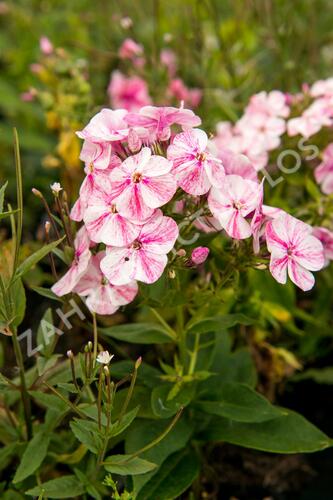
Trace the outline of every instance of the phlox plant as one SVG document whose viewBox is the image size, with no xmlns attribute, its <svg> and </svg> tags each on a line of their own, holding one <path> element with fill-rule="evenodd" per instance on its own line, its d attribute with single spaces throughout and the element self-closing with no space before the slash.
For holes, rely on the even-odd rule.
<svg viewBox="0 0 333 500">
<path fill-rule="evenodd" d="M 43 203 L 48 217 L 45 227 L 46 246 L 20 264 L 19 247 L 22 230 L 21 174 L 17 139 L 15 148 L 18 182 L 18 213 L 9 208 L 1 217 L 10 217 L 16 242 L 13 274 L 1 282 L 1 331 L 13 339 L 21 381 L 1 378 L 5 393 L 8 437 L 3 454 L 8 464 L 20 462 L 10 480 L 11 488 L 31 496 L 41 495 L 50 498 L 82 498 L 165 499 L 177 498 L 191 488 L 193 495 L 205 470 L 204 445 L 222 441 L 273 453 L 315 452 L 331 446 L 331 439 L 301 415 L 276 404 L 274 391 L 257 390 L 260 374 L 254 360 L 260 355 L 260 339 L 269 328 L 298 334 L 300 330 L 292 315 L 298 313 L 295 290 L 303 297 L 315 288 L 315 273 L 327 267 L 332 256 L 332 232 L 329 224 L 331 184 L 331 148 L 325 144 L 323 158 L 306 168 L 320 185 L 323 195 L 312 179 L 306 184 L 313 199 L 298 207 L 287 199 L 282 207 L 274 203 L 274 188 L 270 191 L 278 151 L 298 134 L 307 138 L 331 124 L 331 81 L 315 86 L 296 97 L 276 91 L 254 95 L 238 123 L 219 123 L 215 137 L 205 133 L 200 117 L 182 104 L 178 107 L 145 105 L 135 110 L 103 108 L 77 135 L 82 141 L 80 157 L 86 173 L 72 208 L 65 190 L 59 182 L 50 185 L 54 201 L 51 207 L 42 193 L 33 190 Z M 73 299 L 85 313 L 75 322 L 84 346 L 78 354 L 69 350 L 65 361 L 55 351 L 61 328 L 48 308 L 42 321 L 53 327 L 54 333 L 51 343 L 41 326 L 37 336 L 40 342 L 31 371 L 25 372 L 17 328 L 22 320 L 22 276 L 48 254 L 54 282 L 51 288 L 35 287 L 35 291 L 50 301 L 57 301 L 68 315 Z M 273 360 L 272 371 L 276 379 L 282 362 L 294 371 L 301 366 L 288 348 L 268 346 Z M 24 416 L 19 426 L 11 417 L 11 408 L 18 403 L 19 392 Z M 123 46 L 123 56 L 140 57 L 140 46 Z M 56 472 L 56 478 L 48 475 L 50 464 Z M 300 319 L 308 322 L 311 315 L 304 312 Z M 307 111 L 319 106 L 320 112 Z M 20 283 L 20 293 L 13 287 Z"/>
</svg>

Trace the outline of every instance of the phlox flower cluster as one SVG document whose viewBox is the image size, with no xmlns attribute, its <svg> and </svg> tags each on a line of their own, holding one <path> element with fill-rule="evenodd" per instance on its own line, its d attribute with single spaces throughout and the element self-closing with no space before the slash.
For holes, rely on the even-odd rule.
<svg viewBox="0 0 333 500">
<path fill-rule="evenodd" d="M 121 64 L 130 63 L 130 68 L 136 70 L 136 74 L 128 77 L 124 72 L 117 70 L 112 72 L 107 91 L 112 108 L 122 108 L 128 111 L 136 112 L 142 107 L 152 104 L 148 83 L 144 75 L 144 70 L 146 63 L 143 46 L 139 44 L 130 38 L 126 38 L 122 43 L 119 49 L 118 54 Z M 177 74 L 177 58 L 175 53 L 170 48 L 161 49 L 159 61 L 159 68 L 161 72 L 162 80 L 164 72 L 167 80 L 163 94 L 163 103 L 183 102 L 192 109 L 198 107 L 202 98 L 202 90 L 198 88 L 189 88 Z"/>
<path fill-rule="evenodd" d="M 86 176 L 81 185 L 79 198 L 71 210 L 71 219 L 82 223 L 75 240 L 73 261 L 68 271 L 53 287 L 53 292 L 60 296 L 72 292 L 83 296 L 90 310 L 100 314 L 112 314 L 120 307 L 132 301 L 138 292 L 138 283 L 154 284 L 162 275 L 171 260 L 187 253 L 177 241 L 181 226 L 175 219 L 175 201 L 177 206 L 177 220 L 186 214 L 182 212 L 186 199 L 204 207 L 205 216 L 196 221 L 196 227 L 205 232 L 213 231 L 237 240 L 252 238 L 254 252 L 270 258 L 270 271 L 278 282 L 285 283 L 288 275 L 293 282 L 303 290 L 309 290 L 315 284 L 312 272 L 323 268 L 325 261 L 323 244 L 324 234 L 315 233 L 310 226 L 277 208 L 263 204 L 263 183 L 250 159 L 208 139 L 207 134 L 200 128 L 201 120 L 191 110 L 183 108 L 144 106 L 134 113 L 123 109 L 104 109 L 92 118 L 85 128 L 76 134 L 83 140 L 81 155 Z M 289 110 L 280 94 L 269 95 L 264 94 L 250 102 L 248 113 L 265 114 L 268 121 L 268 109 L 273 122 L 278 124 L 281 116 L 287 116 Z M 203 266 L 209 254 L 209 247 L 198 247 L 193 250 L 189 259 L 183 260 L 184 266 Z"/>
</svg>

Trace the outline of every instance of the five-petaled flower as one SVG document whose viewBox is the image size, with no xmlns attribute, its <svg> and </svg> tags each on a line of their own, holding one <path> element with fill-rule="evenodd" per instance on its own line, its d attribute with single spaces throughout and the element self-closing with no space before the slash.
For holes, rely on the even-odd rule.
<svg viewBox="0 0 333 500">
<path fill-rule="evenodd" d="M 269 222 L 266 227 L 266 237 L 268 250 L 271 254 L 270 265 L 270 270 L 274 278 L 280 283 L 285 284 L 287 280 L 287 274 L 294 283 L 304 291 L 308 291 L 313 287 L 315 280 L 311 271 L 318 271 L 324 267 L 324 255 L 323 246 L 319 239 L 312 235 L 312 227 L 286 213 L 276 219 Z"/>
</svg>

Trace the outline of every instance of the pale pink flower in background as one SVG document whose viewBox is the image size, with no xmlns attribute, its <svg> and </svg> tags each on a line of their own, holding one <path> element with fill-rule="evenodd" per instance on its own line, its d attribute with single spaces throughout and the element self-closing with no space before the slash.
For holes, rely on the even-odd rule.
<svg viewBox="0 0 333 500">
<path fill-rule="evenodd" d="M 124 120 L 128 112 L 124 109 L 111 110 L 111 109 L 104 108 L 92 118 L 86 127 L 81 131 L 76 132 L 79 137 L 93 143 L 101 143 L 119 141 L 124 140 L 128 134 L 128 128 L 127 124 Z"/>
<path fill-rule="evenodd" d="M 39 43 L 41 52 L 45 55 L 49 55 L 53 53 L 54 49 L 53 45 L 47 36 L 42 36 L 40 39 Z"/>
<path fill-rule="evenodd" d="M 101 242 L 107 245 L 118 246 L 125 246 L 133 242 L 138 236 L 140 232 L 140 226 L 136 225 L 118 213 L 117 209 L 117 205 L 112 195 L 112 181 L 106 177 L 92 193 L 89 198 L 84 214 L 84 220 L 85 226 L 91 239 L 97 243 Z"/>
<path fill-rule="evenodd" d="M 314 236 L 320 240 L 323 246 L 324 251 L 325 265 L 326 267 L 329 263 L 329 261 L 333 260 L 333 232 L 328 230 L 327 228 L 321 227 L 314 227 L 313 230 L 313 236 Z"/>
<path fill-rule="evenodd" d="M 285 94 L 276 90 L 269 92 L 263 91 L 256 94 L 251 97 L 249 103 L 245 109 L 245 113 L 256 114 L 263 114 L 268 116 L 285 118 L 289 116 L 290 111 Z"/>
<path fill-rule="evenodd" d="M 314 97 L 318 97 L 325 96 L 329 97 L 333 96 L 333 79 L 332 77 L 325 80 L 319 80 L 312 85 L 310 89 L 310 95 Z"/>
<path fill-rule="evenodd" d="M 20 97 L 22 101 L 26 102 L 30 102 L 34 101 L 35 97 L 36 97 L 36 93 L 35 93 L 30 90 L 25 92 L 24 92 L 20 94 Z"/>
<path fill-rule="evenodd" d="M 167 68 L 168 74 L 170 78 L 173 78 L 177 70 L 177 60 L 176 55 L 172 49 L 166 48 L 161 50 L 160 55 L 160 60 L 162 65 L 163 65 Z"/>
<path fill-rule="evenodd" d="M 308 291 L 313 287 L 315 280 L 313 274 L 309 271 L 319 271 L 324 265 L 324 253 L 322 243 L 313 235 L 311 226 L 295 218 L 288 214 L 283 215 L 268 223 L 266 227 L 266 234 L 267 248 L 271 254 L 270 265 L 270 270 L 274 278 L 281 284 L 285 284 L 287 280 L 287 273 L 293 282 L 304 291 Z"/>
<path fill-rule="evenodd" d="M 114 71 L 111 76 L 111 79 L 109 84 L 108 91 L 112 107 L 117 108 L 123 108 L 129 111 L 137 111 L 142 107 L 151 104 L 151 99 L 149 95 L 147 83 L 141 78 L 137 76 L 127 77 L 119 71 Z"/>
<path fill-rule="evenodd" d="M 268 154 L 266 150 L 261 148 L 265 147 L 262 139 L 259 134 L 259 144 L 256 143 L 256 138 L 251 131 L 243 130 L 238 130 L 229 122 L 219 122 L 217 125 L 217 136 L 211 141 L 217 149 L 219 158 L 221 152 L 227 149 L 235 153 L 244 154 L 249 160 L 254 169 L 258 172 L 268 164 Z"/>
<path fill-rule="evenodd" d="M 182 101 L 186 104 L 193 108 L 197 107 L 200 103 L 202 98 L 202 91 L 197 88 L 189 88 L 184 84 L 183 80 L 179 78 L 175 78 L 170 81 L 168 88 L 168 93 L 177 100 Z"/>
<path fill-rule="evenodd" d="M 332 125 L 333 108 L 332 99 L 320 98 L 312 103 L 303 113 L 300 117 L 293 118 L 288 121 L 287 127 L 288 135 L 291 136 L 300 135 L 306 138 L 308 138 L 321 130 L 321 128 Z"/>
<path fill-rule="evenodd" d="M 119 49 L 118 53 L 120 58 L 123 59 L 131 59 L 137 56 L 139 56 L 143 54 L 143 47 L 132 39 L 128 38 L 126 38 L 123 42 Z"/>
<path fill-rule="evenodd" d="M 67 272 L 58 282 L 53 285 L 52 290 L 57 296 L 62 296 L 71 292 L 78 283 L 81 277 L 87 269 L 91 258 L 91 253 L 89 249 L 90 245 L 90 240 L 87 232 L 84 226 L 78 231 L 74 243 L 75 250 L 73 262 Z"/>
<path fill-rule="evenodd" d="M 199 265 L 205 262 L 208 256 L 210 251 L 209 248 L 200 246 L 200 247 L 195 248 L 192 252 L 191 257 L 191 262 L 196 265 Z"/>
<path fill-rule="evenodd" d="M 170 252 L 174 245 L 179 233 L 177 224 L 172 218 L 163 216 L 159 209 L 148 222 L 142 226 L 140 233 L 136 240 L 131 245 L 121 248 L 111 247 L 107 247 L 106 252 L 106 256 L 101 263 L 101 269 L 110 282 L 116 285 L 123 285 L 128 283 L 132 280 L 137 280 L 146 283 L 152 283 L 158 280 L 162 274 L 168 262 L 167 253 Z"/>
<path fill-rule="evenodd" d="M 201 119 L 188 109 L 171 107 L 163 107 L 145 106 L 137 113 L 128 113 L 125 119 L 130 126 L 137 127 L 142 127 L 146 129 L 151 136 L 151 142 L 154 142 L 155 139 L 164 141 L 169 139 L 171 134 L 171 125 L 176 124 L 181 125 L 185 129 L 197 126 L 201 124 Z"/>
<path fill-rule="evenodd" d="M 37 63 L 32 63 L 29 67 L 31 72 L 35 74 L 37 74 L 41 73 L 42 70 L 43 72 L 43 66 L 41 64 Z"/>
<path fill-rule="evenodd" d="M 203 130 L 197 129 L 192 129 L 176 135 L 173 140 L 167 151 L 167 158 L 173 162 L 173 167 L 172 172 L 177 180 L 179 186 L 187 193 L 194 195 L 202 195 L 208 192 L 211 186 L 222 186 L 225 175 L 222 161 L 213 157 L 207 148 L 208 142 L 207 134 Z"/>
<path fill-rule="evenodd" d="M 144 147 L 138 154 L 129 157 L 117 168 L 112 171 L 112 181 L 110 194 L 115 200 L 119 213 L 124 216 L 134 221 L 143 221 L 153 214 L 154 209 L 162 206 L 171 200 L 176 191 L 177 187 L 176 181 L 171 173 L 172 163 L 162 156 L 152 155 L 150 148 Z"/>
<path fill-rule="evenodd" d="M 133 26 L 133 22 L 131 18 L 127 16 L 120 18 L 120 26 L 124 29 L 128 29 L 132 27 Z"/>
<path fill-rule="evenodd" d="M 245 114 L 235 125 L 235 132 L 242 136 L 242 150 L 244 151 L 251 150 L 253 154 L 257 154 L 275 149 L 279 146 L 281 141 L 280 137 L 286 130 L 286 125 L 285 120 L 281 118 L 257 113 L 259 114 Z"/>
<path fill-rule="evenodd" d="M 319 164 L 315 170 L 315 177 L 316 181 L 320 184 L 323 193 L 328 194 L 333 194 L 333 142 L 327 146 L 323 152 L 323 161 Z"/>
<path fill-rule="evenodd" d="M 243 239 L 251 236 L 252 232 L 250 222 L 245 218 L 255 211 L 260 201 L 261 191 L 261 186 L 252 181 L 244 179 L 237 175 L 226 175 L 225 182 L 222 188 L 212 188 L 208 198 L 208 204 L 212 214 L 216 217 L 227 234 L 233 238 L 238 239 Z"/>
<path fill-rule="evenodd" d="M 86 304 L 90 311 L 103 315 L 107 315 L 115 313 L 120 307 L 133 301 L 138 292 L 138 284 L 134 281 L 122 286 L 115 286 L 111 284 L 103 274 L 100 268 L 101 261 L 105 256 L 105 252 L 100 252 L 92 257 L 89 266 L 84 274 L 80 279 L 73 291 L 77 293 L 81 296 L 87 297 Z"/>
</svg>

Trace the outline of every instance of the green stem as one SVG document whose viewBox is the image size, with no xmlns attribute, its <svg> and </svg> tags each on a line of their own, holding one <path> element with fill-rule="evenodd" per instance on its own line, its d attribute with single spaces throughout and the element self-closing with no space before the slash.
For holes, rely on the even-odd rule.
<svg viewBox="0 0 333 500">
<path fill-rule="evenodd" d="M 93 321 L 93 367 L 95 367 L 97 357 L 98 343 L 98 332 L 96 314 L 94 313 L 92 313 Z"/>
<path fill-rule="evenodd" d="M 199 347 L 200 338 L 200 334 L 196 334 L 195 337 L 194 349 L 192 353 L 191 352 L 190 364 L 188 374 L 191 375 L 193 374 L 195 369 Z"/>
<path fill-rule="evenodd" d="M 171 422 L 168 426 L 158 437 L 148 444 L 134 453 L 130 455 L 128 459 L 123 463 L 125 463 L 145 452 L 157 445 L 157 444 L 163 440 L 176 424 L 180 417 L 182 413 L 184 408 L 182 407 L 181 407 Z"/>
<path fill-rule="evenodd" d="M 175 331 L 171 328 L 161 315 L 159 314 L 157 310 L 151 307 L 149 308 L 158 320 L 165 328 L 172 339 L 175 340 L 177 339 L 177 335 Z"/>
<path fill-rule="evenodd" d="M 20 373 L 21 389 L 20 387 L 22 401 L 24 410 L 24 416 L 26 424 L 27 434 L 27 440 L 30 440 L 32 436 L 31 408 L 30 399 L 27 388 L 22 352 L 19 343 L 16 330 L 14 329 L 12 333 L 13 346 L 17 364 L 18 364 Z"/>
<path fill-rule="evenodd" d="M 120 413 L 118 420 L 121 421 L 126 411 L 130 401 L 132 397 L 133 392 L 137 377 L 138 365 L 138 360 L 135 364 L 134 371 L 132 375 L 130 386 L 127 393 L 126 398 Z"/>
<path fill-rule="evenodd" d="M 21 242 L 22 235 L 23 219 L 23 199 L 22 178 L 22 174 L 20 156 L 19 143 L 17 131 L 14 127 L 13 134 L 14 132 L 14 150 L 15 158 L 16 178 L 17 200 L 17 209 L 18 207 L 17 221 L 16 242 L 14 259 L 13 270 L 13 275 L 16 270 L 18 263 L 20 246 Z"/>
</svg>

